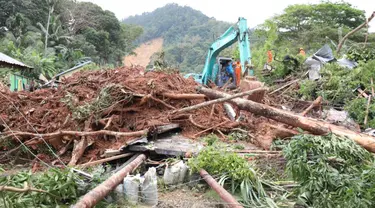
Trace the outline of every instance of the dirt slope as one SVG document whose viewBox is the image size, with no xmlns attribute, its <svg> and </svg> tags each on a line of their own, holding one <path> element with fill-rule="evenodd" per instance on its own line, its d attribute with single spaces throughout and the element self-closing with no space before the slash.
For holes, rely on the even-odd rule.
<svg viewBox="0 0 375 208">
<path fill-rule="evenodd" d="M 138 65 L 144 67 L 145 67 L 149 64 L 151 56 L 155 53 L 160 51 L 162 48 L 163 43 L 163 39 L 161 38 L 157 38 L 145 43 L 144 43 L 137 48 L 134 51 L 137 55 L 128 56 L 124 58 L 124 64 L 125 66 Z"/>
</svg>

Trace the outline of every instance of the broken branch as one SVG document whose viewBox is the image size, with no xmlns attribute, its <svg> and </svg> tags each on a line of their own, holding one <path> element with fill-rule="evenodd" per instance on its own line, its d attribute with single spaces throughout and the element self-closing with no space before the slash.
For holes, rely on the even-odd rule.
<svg viewBox="0 0 375 208">
<path fill-rule="evenodd" d="M 194 137 L 196 137 L 206 132 L 214 129 L 218 127 L 227 123 L 228 122 L 230 121 L 227 120 L 223 122 L 213 126 L 209 128 L 195 134 Z"/>
<path fill-rule="evenodd" d="M 344 36 L 340 41 L 337 48 L 337 54 L 339 54 L 341 49 L 343 45 L 346 40 L 350 36 L 364 27 L 375 17 L 375 10 L 368 19 L 363 23 L 356 28 L 351 31 Z"/>
<path fill-rule="evenodd" d="M 301 80 L 297 79 L 296 80 L 290 81 L 290 82 L 275 90 L 268 94 L 271 95 L 289 86 Z"/>
<path fill-rule="evenodd" d="M 141 104 L 142 105 L 144 104 L 150 99 L 156 102 L 160 103 L 165 106 L 171 109 L 176 109 L 176 108 L 172 106 L 157 98 L 156 98 L 150 94 L 146 95 L 141 99 L 140 105 Z"/>
<path fill-rule="evenodd" d="M 159 99 L 152 96 L 150 96 L 151 99 L 162 104 L 167 107 L 171 109 L 176 109 L 176 108 Z"/>
<path fill-rule="evenodd" d="M 48 194 L 57 198 L 59 198 L 59 197 L 52 194 L 44 190 L 33 188 L 28 185 L 26 181 L 23 188 L 19 188 L 8 186 L 0 186 L 0 192 L 4 191 L 8 191 L 22 193 L 33 191 L 34 192 L 44 193 Z"/>
<path fill-rule="evenodd" d="M 372 96 L 371 95 L 368 97 L 368 101 L 367 104 L 365 117 L 364 122 L 365 127 L 367 125 L 369 110 L 369 108 Z"/>
<path fill-rule="evenodd" d="M 189 117 L 189 121 L 195 126 L 202 129 L 205 129 L 208 128 L 197 123 L 193 120 L 193 116 L 191 114 Z"/>
<path fill-rule="evenodd" d="M 205 99 L 206 97 L 205 95 L 201 94 L 182 94 L 166 93 L 161 94 L 165 97 L 172 99 Z"/>
<path fill-rule="evenodd" d="M 144 130 L 132 132 L 118 132 L 106 130 L 92 131 L 88 132 L 72 131 L 58 131 L 51 133 L 39 134 L 28 132 L 22 132 L 18 131 L 8 132 L 1 133 L 0 135 L 17 136 L 40 137 L 38 138 L 43 137 L 48 139 L 51 138 L 61 136 L 75 136 L 79 137 L 84 136 L 93 136 L 106 135 L 118 137 L 125 137 L 142 136 L 148 133 L 147 129 Z"/>
<path fill-rule="evenodd" d="M 373 78 L 371 78 L 371 83 L 372 93 L 372 97 L 375 97 L 374 85 Z"/>
<path fill-rule="evenodd" d="M 314 99 L 313 103 L 311 103 L 311 105 L 301 113 L 302 116 L 306 116 L 309 111 L 316 107 L 320 106 L 322 102 L 322 97 L 320 96 L 315 100 Z"/>
<path fill-rule="evenodd" d="M 90 162 L 83 164 L 77 166 L 80 168 L 84 168 L 97 165 L 108 162 L 119 159 L 131 156 L 132 155 L 134 154 L 132 153 L 128 153 L 120 155 L 119 155 L 103 159 L 91 162 Z"/>
</svg>

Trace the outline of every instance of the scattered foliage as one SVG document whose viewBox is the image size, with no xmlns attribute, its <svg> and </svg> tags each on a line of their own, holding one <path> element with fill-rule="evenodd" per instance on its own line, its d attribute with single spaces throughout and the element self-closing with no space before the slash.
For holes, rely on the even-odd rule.
<svg viewBox="0 0 375 208">
<path fill-rule="evenodd" d="M 351 140 L 339 137 L 333 134 L 325 136 L 306 135 L 296 135 L 284 150 L 284 155 L 287 160 L 287 170 L 291 175 L 295 181 L 299 182 L 300 186 L 297 190 L 297 194 L 299 195 L 300 203 L 310 206 L 317 207 L 371 207 L 375 196 L 369 193 L 374 193 L 375 182 L 369 177 L 373 177 L 375 169 L 373 157 L 369 152 Z"/>
<path fill-rule="evenodd" d="M 132 95 L 130 92 L 129 94 L 124 91 L 123 87 L 114 83 L 103 88 L 100 92 L 97 98 L 94 99 L 91 103 L 87 103 L 79 106 L 75 106 L 74 101 L 74 95 L 68 92 L 62 100 L 68 107 L 72 112 L 72 117 L 80 121 L 88 119 L 92 115 L 97 115 L 104 110 L 108 108 L 117 102 L 123 101 L 126 102 L 130 102 L 132 99 Z"/>
<path fill-rule="evenodd" d="M 347 54 L 348 59 L 352 60 L 356 62 L 365 62 L 365 63 L 372 60 L 375 60 L 375 49 L 371 48 L 354 48 L 350 50 L 349 51 Z"/>
<path fill-rule="evenodd" d="M 375 126 L 375 101 L 371 100 L 369 107 L 368 116 L 368 120 L 366 125 L 364 125 L 364 121 L 366 116 L 366 111 L 367 107 L 368 99 L 364 98 L 357 98 L 353 100 L 352 100 L 345 105 L 345 110 L 348 111 L 350 117 L 354 119 L 357 123 L 365 128 L 370 127 L 374 128 Z"/>
<path fill-rule="evenodd" d="M 299 94 L 303 95 L 302 96 L 302 99 L 309 100 L 313 100 L 313 98 L 317 96 L 316 95 L 317 82 L 312 80 L 303 80 L 300 85 Z"/>
<path fill-rule="evenodd" d="M 260 179 L 255 171 L 245 159 L 234 153 L 222 151 L 220 147 L 213 145 L 215 146 L 209 146 L 202 150 L 197 157 L 190 159 L 188 163 L 193 172 L 197 172 L 202 168 L 212 175 L 222 175 L 222 176 L 218 183 L 229 185 L 233 193 L 239 193 L 244 204 L 251 205 L 269 207 L 275 207 L 276 205 L 267 195 L 266 191 L 264 190 L 263 185 L 269 186 L 270 184 Z"/>
<path fill-rule="evenodd" d="M 81 180 L 78 176 L 67 170 L 51 169 L 43 173 L 34 174 L 30 172 L 23 172 L 5 177 L 0 177 L 0 185 L 12 186 L 13 187 L 23 188 L 25 181 L 31 187 L 47 191 L 49 194 L 44 193 L 32 192 L 19 193 L 15 192 L 1 192 L 2 198 L 2 206 L 7 207 L 45 207 L 60 205 L 68 205 L 72 203 L 80 196 L 84 194 L 86 190 L 81 190 L 77 182 Z"/>
<path fill-rule="evenodd" d="M 93 179 L 89 181 L 72 172 L 70 169 L 60 169 L 52 168 L 43 172 L 33 173 L 30 171 L 23 171 L 3 177 L 0 177 L 0 186 L 8 186 L 20 188 L 23 188 L 25 182 L 30 187 L 46 191 L 47 193 L 32 192 L 34 191 L 20 193 L 16 192 L 4 191 L 0 192 L 0 207 L 8 208 L 40 207 L 67 207 L 73 204 L 83 195 L 104 181 L 110 176 L 107 168 L 102 166 L 98 166 L 87 170 L 93 175 Z M 96 207 L 107 207 L 112 203 L 103 200 L 98 203 Z M 0 174 L 3 174 L 5 170 L 0 167 Z M 112 193 L 111 197 L 115 197 Z"/>
</svg>

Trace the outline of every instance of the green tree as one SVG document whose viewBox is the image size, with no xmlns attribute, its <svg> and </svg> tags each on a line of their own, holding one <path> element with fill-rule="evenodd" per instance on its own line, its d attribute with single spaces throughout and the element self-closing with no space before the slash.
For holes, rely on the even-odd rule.
<svg viewBox="0 0 375 208">
<path fill-rule="evenodd" d="M 297 48 L 302 47 L 315 50 L 320 47 L 326 42 L 331 40 L 335 43 L 338 43 L 340 33 L 344 34 L 365 21 L 365 16 L 364 11 L 354 8 L 351 4 L 343 2 L 334 3 L 330 2 L 325 2 L 318 4 L 299 4 L 288 6 L 281 15 L 275 16 L 272 20 L 276 22 L 278 28 L 279 38 L 277 42 L 279 46 L 284 43 Z M 359 41 L 359 35 L 352 36 L 352 40 Z"/>
<path fill-rule="evenodd" d="M 134 48 L 134 40 L 142 34 L 142 27 L 125 25 L 118 20 L 112 12 L 104 10 L 96 4 L 71 0 L 0 0 L 0 29 L 0 51 L 24 62 L 29 65 L 34 67 L 33 73 L 29 75 L 37 77 L 41 72 L 49 78 L 58 72 L 64 70 L 73 66 L 83 58 L 89 57 L 98 64 L 103 65 L 121 65 L 123 57 L 126 53 L 130 53 Z"/>
</svg>

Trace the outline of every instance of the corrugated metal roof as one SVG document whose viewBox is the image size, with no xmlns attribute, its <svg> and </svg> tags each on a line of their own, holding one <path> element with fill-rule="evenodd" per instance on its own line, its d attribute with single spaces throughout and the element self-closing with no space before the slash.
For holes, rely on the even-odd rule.
<svg viewBox="0 0 375 208">
<path fill-rule="evenodd" d="M 33 68 L 29 66 L 28 66 L 25 64 L 19 61 L 4 54 L 0 52 L 0 65 L 4 64 L 6 65 L 15 66 L 13 67 L 29 68 Z"/>
</svg>

